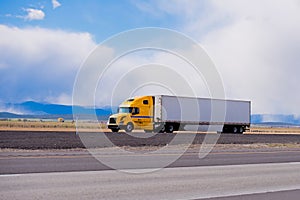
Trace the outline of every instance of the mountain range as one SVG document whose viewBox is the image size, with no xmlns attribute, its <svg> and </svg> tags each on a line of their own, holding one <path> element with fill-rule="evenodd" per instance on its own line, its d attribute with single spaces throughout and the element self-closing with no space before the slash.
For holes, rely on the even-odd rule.
<svg viewBox="0 0 300 200">
<path fill-rule="evenodd" d="M 106 119 L 112 114 L 112 110 L 110 107 L 100 108 L 96 108 L 77 106 L 72 107 L 72 105 L 49 104 L 45 103 L 40 103 L 32 101 L 29 101 L 21 103 L 8 103 L 0 105 L 0 118 L 28 118 L 51 119 L 55 119 L 59 117 L 62 117 L 66 119 L 73 119 L 73 108 L 77 114 L 84 115 L 89 119 L 89 115 L 96 113 L 99 119 Z"/>
<path fill-rule="evenodd" d="M 12 103 L 0 104 L 0 119 L 19 118 L 27 118 L 50 119 L 56 119 L 60 117 L 71 120 L 73 119 L 73 109 L 75 109 L 78 114 L 84 115 L 88 120 L 90 115 L 96 113 L 99 120 L 106 120 L 112 113 L 116 111 L 116 107 L 111 108 L 110 106 L 103 107 L 99 108 L 95 108 L 78 106 L 66 105 L 54 104 L 42 103 L 31 101 L 20 103 Z M 285 126 L 292 125 L 300 125 L 300 117 L 294 115 L 272 114 L 252 114 L 251 117 L 251 124 L 274 125 L 281 125 Z"/>
</svg>

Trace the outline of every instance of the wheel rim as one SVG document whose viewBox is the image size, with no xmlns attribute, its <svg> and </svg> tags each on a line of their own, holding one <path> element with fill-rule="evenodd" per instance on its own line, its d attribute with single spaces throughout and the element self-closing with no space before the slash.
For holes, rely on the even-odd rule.
<svg viewBox="0 0 300 200">
<path fill-rule="evenodd" d="M 162 133 L 165 132 L 165 126 L 163 124 L 163 126 L 158 132 Z"/>
<path fill-rule="evenodd" d="M 133 125 L 130 123 L 128 123 L 126 128 L 127 130 L 127 131 L 131 132 L 133 129 Z"/>
<path fill-rule="evenodd" d="M 233 127 L 233 132 L 236 133 L 237 133 L 238 130 L 237 127 Z"/>
<path fill-rule="evenodd" d="M 173 125 L 169 125 L 168 129 L 170 131 L 168 132 L 173 132 L 174 128 Z"/>
<path fill-rule="evenodd" d="M 243 127 L 240 127 L 240 133 L 243 133 Z"/>
</svg>

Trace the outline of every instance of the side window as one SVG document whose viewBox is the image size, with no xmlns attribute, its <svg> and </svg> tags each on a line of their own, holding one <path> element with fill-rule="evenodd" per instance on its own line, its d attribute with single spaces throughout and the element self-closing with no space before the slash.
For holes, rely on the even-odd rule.
<svg viewBox="0 0 300 200">
<path fill-rule="evenodd" d="M 143 100 L 143 104 L 148 105 L 148 100 Z"/>
<path fill-rule="evenodd" d="M 137 107 L 133 108 L 133 110 L 132 114 L 135 115 L 135 114 L 139 114 L 139 108 L 135 108 Z"/>
</svg>

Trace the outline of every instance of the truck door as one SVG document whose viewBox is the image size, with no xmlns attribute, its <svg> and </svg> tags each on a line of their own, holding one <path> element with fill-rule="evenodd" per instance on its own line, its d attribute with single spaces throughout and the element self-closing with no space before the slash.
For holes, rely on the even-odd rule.
<svg viewBox="0 0 300 200">
<path fill-rule="evenodd" d="M 152 108 L 151 110 L 152 106 L 150 105 L 152 105 L 150 101 L 148 100 L 150 99 L 144 99 L 142 102 L 142 106 L 141 106 L 143 111 L 142 111 L 141 115 L 142 113 L 143 124 L 147 126 L 148 124 L 152 122 Z"/>
</svg>

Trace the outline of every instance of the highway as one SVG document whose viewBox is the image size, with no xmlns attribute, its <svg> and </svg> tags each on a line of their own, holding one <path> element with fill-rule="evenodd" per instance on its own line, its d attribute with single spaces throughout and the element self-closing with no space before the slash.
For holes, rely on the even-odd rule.
<svg viewBox="0 0 300 200">
<path fill-rule="evenodd" d="M 74 200 L 85 199 L 160 199 L 208 199 L 212 198 L 223 199 L 231 199 L 235 196 L 235 199 L 254 199 L 260 199 L 274 199 L 271 197 L 286 197 L 284 199 L 298 199 L 300 192 L 300 162 L 292 163 L 251 164 L 241 165 L 212 166 L 192 167 L 185 167 L 165 168 L 154 172 L 148 173 L 142 169 L 134 169 L 127 171 L 127 173 L 114 170 L 73 172 L 36 173 L 0 175 L 1 199 L 70 199 Z"/>
<path fill-rule="evenodd" d="M 162 168 L 161 163 L 167 159 L 173 159 L 176 161 L 164 167 L 184 167 L 205 166 L 228 165 L 256 164 L 267 163 L 300 162 L 300 149 L 289 149 L 285 150 L 277 149 L 224 149 L 214 150 L 203 159 L 199 159 L 199 149 L 196 148 L 187 150 L 181 157 L 179 151 L 175 149 L 168 152 L 151 154 L 150 156 L 141 152 L 135 152 L 132 154 L 128 154 L 120 155 L 114 152 L 113 149 L 108 150 L 101 154 L 101 159 L 105 161 L 116 161 L 119 169 L 157 168 Z M 0 174 L 40 173 L 47 172 L 59 172 L 109 170 L 111 168 L 100 162 L 96 159 L 86 150 L 75 150 L 71 151 L 67 150 L 40 150 L 38 151 L 30 151 L 0 152 Z M 175 160 L 178 157 L 179 159 Z"/>
<path fill-rule="evenodd" d="M 117 147 L 111 148 L 96 149 L 91 153 L 84 149 L 51 149 L 35 150 L 1 149 L 0 154 L 0 193 L 1 199 L 117 199 L 208 199 L 213 200 L 246 199 L 299 199 L 300 191 L 300 150 L 298 146 L 288 145 L 290 147 L 271 147 L 264 145 L 218 145 L 205 157 L 200 160 L 199 155 L 200 146 L 196 145 L 189 149 L 181 156 L 183 145 L 170 145 L 168 150 L 163 152 L 156 151 L 159 147 L 123 147 L 127 154 L 118 154 Z M 169 159 L 174 161 L 165 166 L 160 165 Z"/>
</svg>

